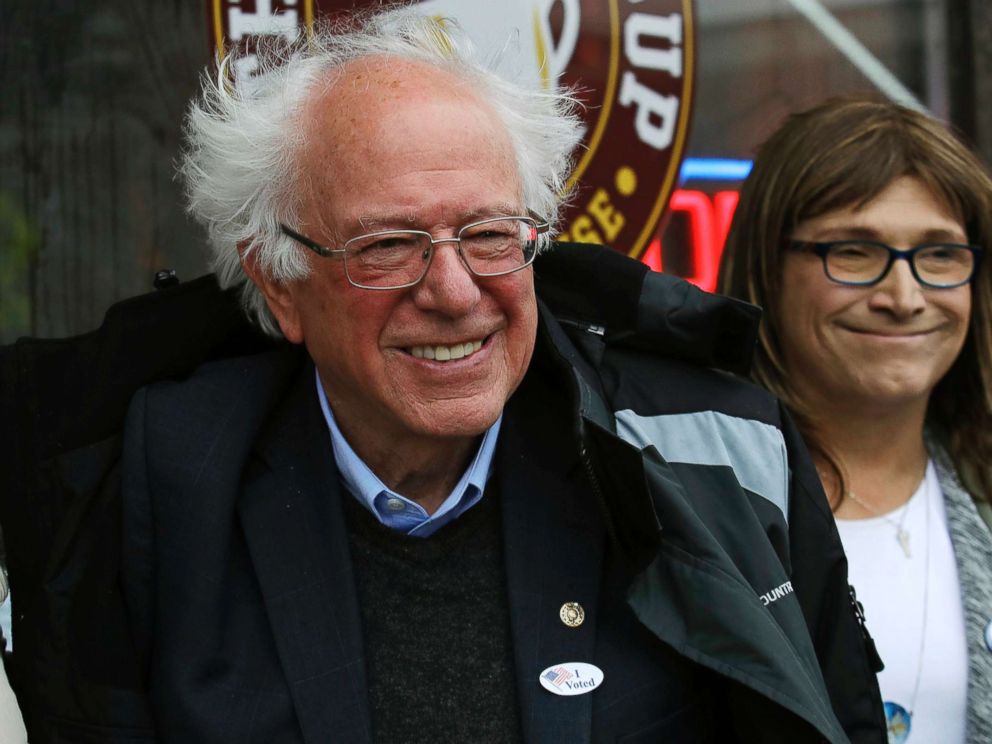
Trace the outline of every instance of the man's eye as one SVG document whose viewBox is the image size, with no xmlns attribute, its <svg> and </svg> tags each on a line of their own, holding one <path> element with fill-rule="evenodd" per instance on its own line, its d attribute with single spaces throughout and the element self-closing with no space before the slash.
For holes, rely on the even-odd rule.
<svg viewBox="0 0 992 744">
<path fill-rule="evenodd" d="M 503 240 L 514 235 L 514 230 L 502 230 L 490 228 L 479 232 L 469 236 L 473 240 Z"/>
<path fill-rule="evenodd" d="M 934 246 L 920 253 L 920 258 L 928 260 L 947 261 L 957 259 L 961 252 L 951 247 L 941 246 Z"/>
<path fill-rule="evenodd" d="M 850 259 L 868 257 L 874 255 L 869 246 L 865 246 L 857 244 L 849 244 L 836 246 L 831 250 L 837 257 Z"/>
<path fill-rule="evenodd" d="M 356 252 L 362 254 L 379 253 L 383 253 L 413 248 L 417 248 L 419 241 L 415 236 L 394 235 L 392 236 L 384 236 L 367 243 L 356 246 Z"/>
<path fill-rule="evenodd" d="M 483 240 L 500 238 L 517 237 L 519 230 L 518 222 L 511 220 L 483 224 L 471 229 L 464 231 L 462 235 L 463 238 Z"/>
</svg>

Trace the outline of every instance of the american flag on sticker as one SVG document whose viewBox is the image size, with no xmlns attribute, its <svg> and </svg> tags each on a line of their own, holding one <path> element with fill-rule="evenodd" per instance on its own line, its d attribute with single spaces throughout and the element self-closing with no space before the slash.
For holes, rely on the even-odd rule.
<svg viewBox="0 0 992 744">
<path fill-rule="evenodd" d="M 543 677 L 553 684 L 559 686 L 564 682 L 571 678 L 573 675 L 569 670 L 562 666 L 561 666 L 548 670 Z"/>
</svg>

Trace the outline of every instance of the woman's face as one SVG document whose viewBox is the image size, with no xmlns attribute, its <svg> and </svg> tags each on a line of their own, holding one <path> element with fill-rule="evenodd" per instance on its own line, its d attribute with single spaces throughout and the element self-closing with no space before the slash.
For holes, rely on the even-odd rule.
<svg viewBox="0 0 992 744">
<path fill-rule="evenodd" d="M 882 282 L 870 287 L 844 286 L 826 278 L 821 258 L 813 253 L 789 251 L 783 258 L 783 286 L 778 318 L 789 382 L 807 401 L 865 412 L 915 402 L 925 406 L 931 392 L 955 360 L 965 341 L 971 309 L 971 285 L 947 289 L 925 288 L 916 281 L 906 260 L 896 260 Z M 821 242 L 848 239 L 870 239 L 904 250 L 925 242 L 968 243 L 964 227 L 917 178 L 900 177 L 860 210 L 847 206 L 801 223 L 790 236 L 795 239 Z"/>
</svg>

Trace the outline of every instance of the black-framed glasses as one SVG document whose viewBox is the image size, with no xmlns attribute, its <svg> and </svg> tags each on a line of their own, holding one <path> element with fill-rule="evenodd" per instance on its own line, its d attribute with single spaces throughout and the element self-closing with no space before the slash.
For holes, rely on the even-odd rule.
<svg viewBox="0 0 992 744">
<path fill-rule="evenodd" d="M 836 283 L 853 286 L 871 286 L 883 280 L 896 260 L 907 260 L 913 275 L 921 285 L 931 288 L 953 288 L 969 283 L 974 276 L 983 253 L 981 246 L 952 243 L 930 243 L 918 245 L 907 250 L 900 250 L 883 243 L 869 240 L 845 240 L 825 242 L 795 240 L 790 238 L 784 241 L 786 249 L 814 253 L 822 258 L 825 275 Z"/>
<path fill-rule="evenodd" d="M 510 216 L 486 219 L 462 226 L 454 237 L 436 239 L 428 232 L 416 230 L 390 230 L 374 232 L 351 238 L 341 248 L 327 248 L 281 224 L 282 232 L 323 257 L 342 256 L 348 281 L 355 287 L 376 290 L 402 289 L 414 286 L 427 274 L 436 244 L 455 243 L 460 259 L 470 273 L 478 277 L 491 277 L 509 274 L 525 268 L 533 262 L 543 235 L 549 233 L 550 225 L 530 217 Z"/>
</svg>

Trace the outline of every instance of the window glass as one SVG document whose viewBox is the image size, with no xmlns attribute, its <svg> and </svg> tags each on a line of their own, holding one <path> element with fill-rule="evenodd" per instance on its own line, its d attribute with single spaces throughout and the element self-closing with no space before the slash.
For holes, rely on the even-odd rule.
<svg viewBox="0 0 992 744">
<path fill-rule="evenodd" d="M 681 187 L 671 196 L 669 217 L 661 231 L 661 250 L 650 250 L 644 260 L 654 267 L 690 278 L 708 290 L 715 286 L 716 267 L 740 183 L 757 145 L 767 138 L 787 114 L 807 108 L 831 96 L 871 92 L 925 108 L 939 118 L 948 119 L 945 0 L 721 0 L 717 3 L 704 0 L 696 3 L 698 58 L 694 110 Z"/>
</svg>

